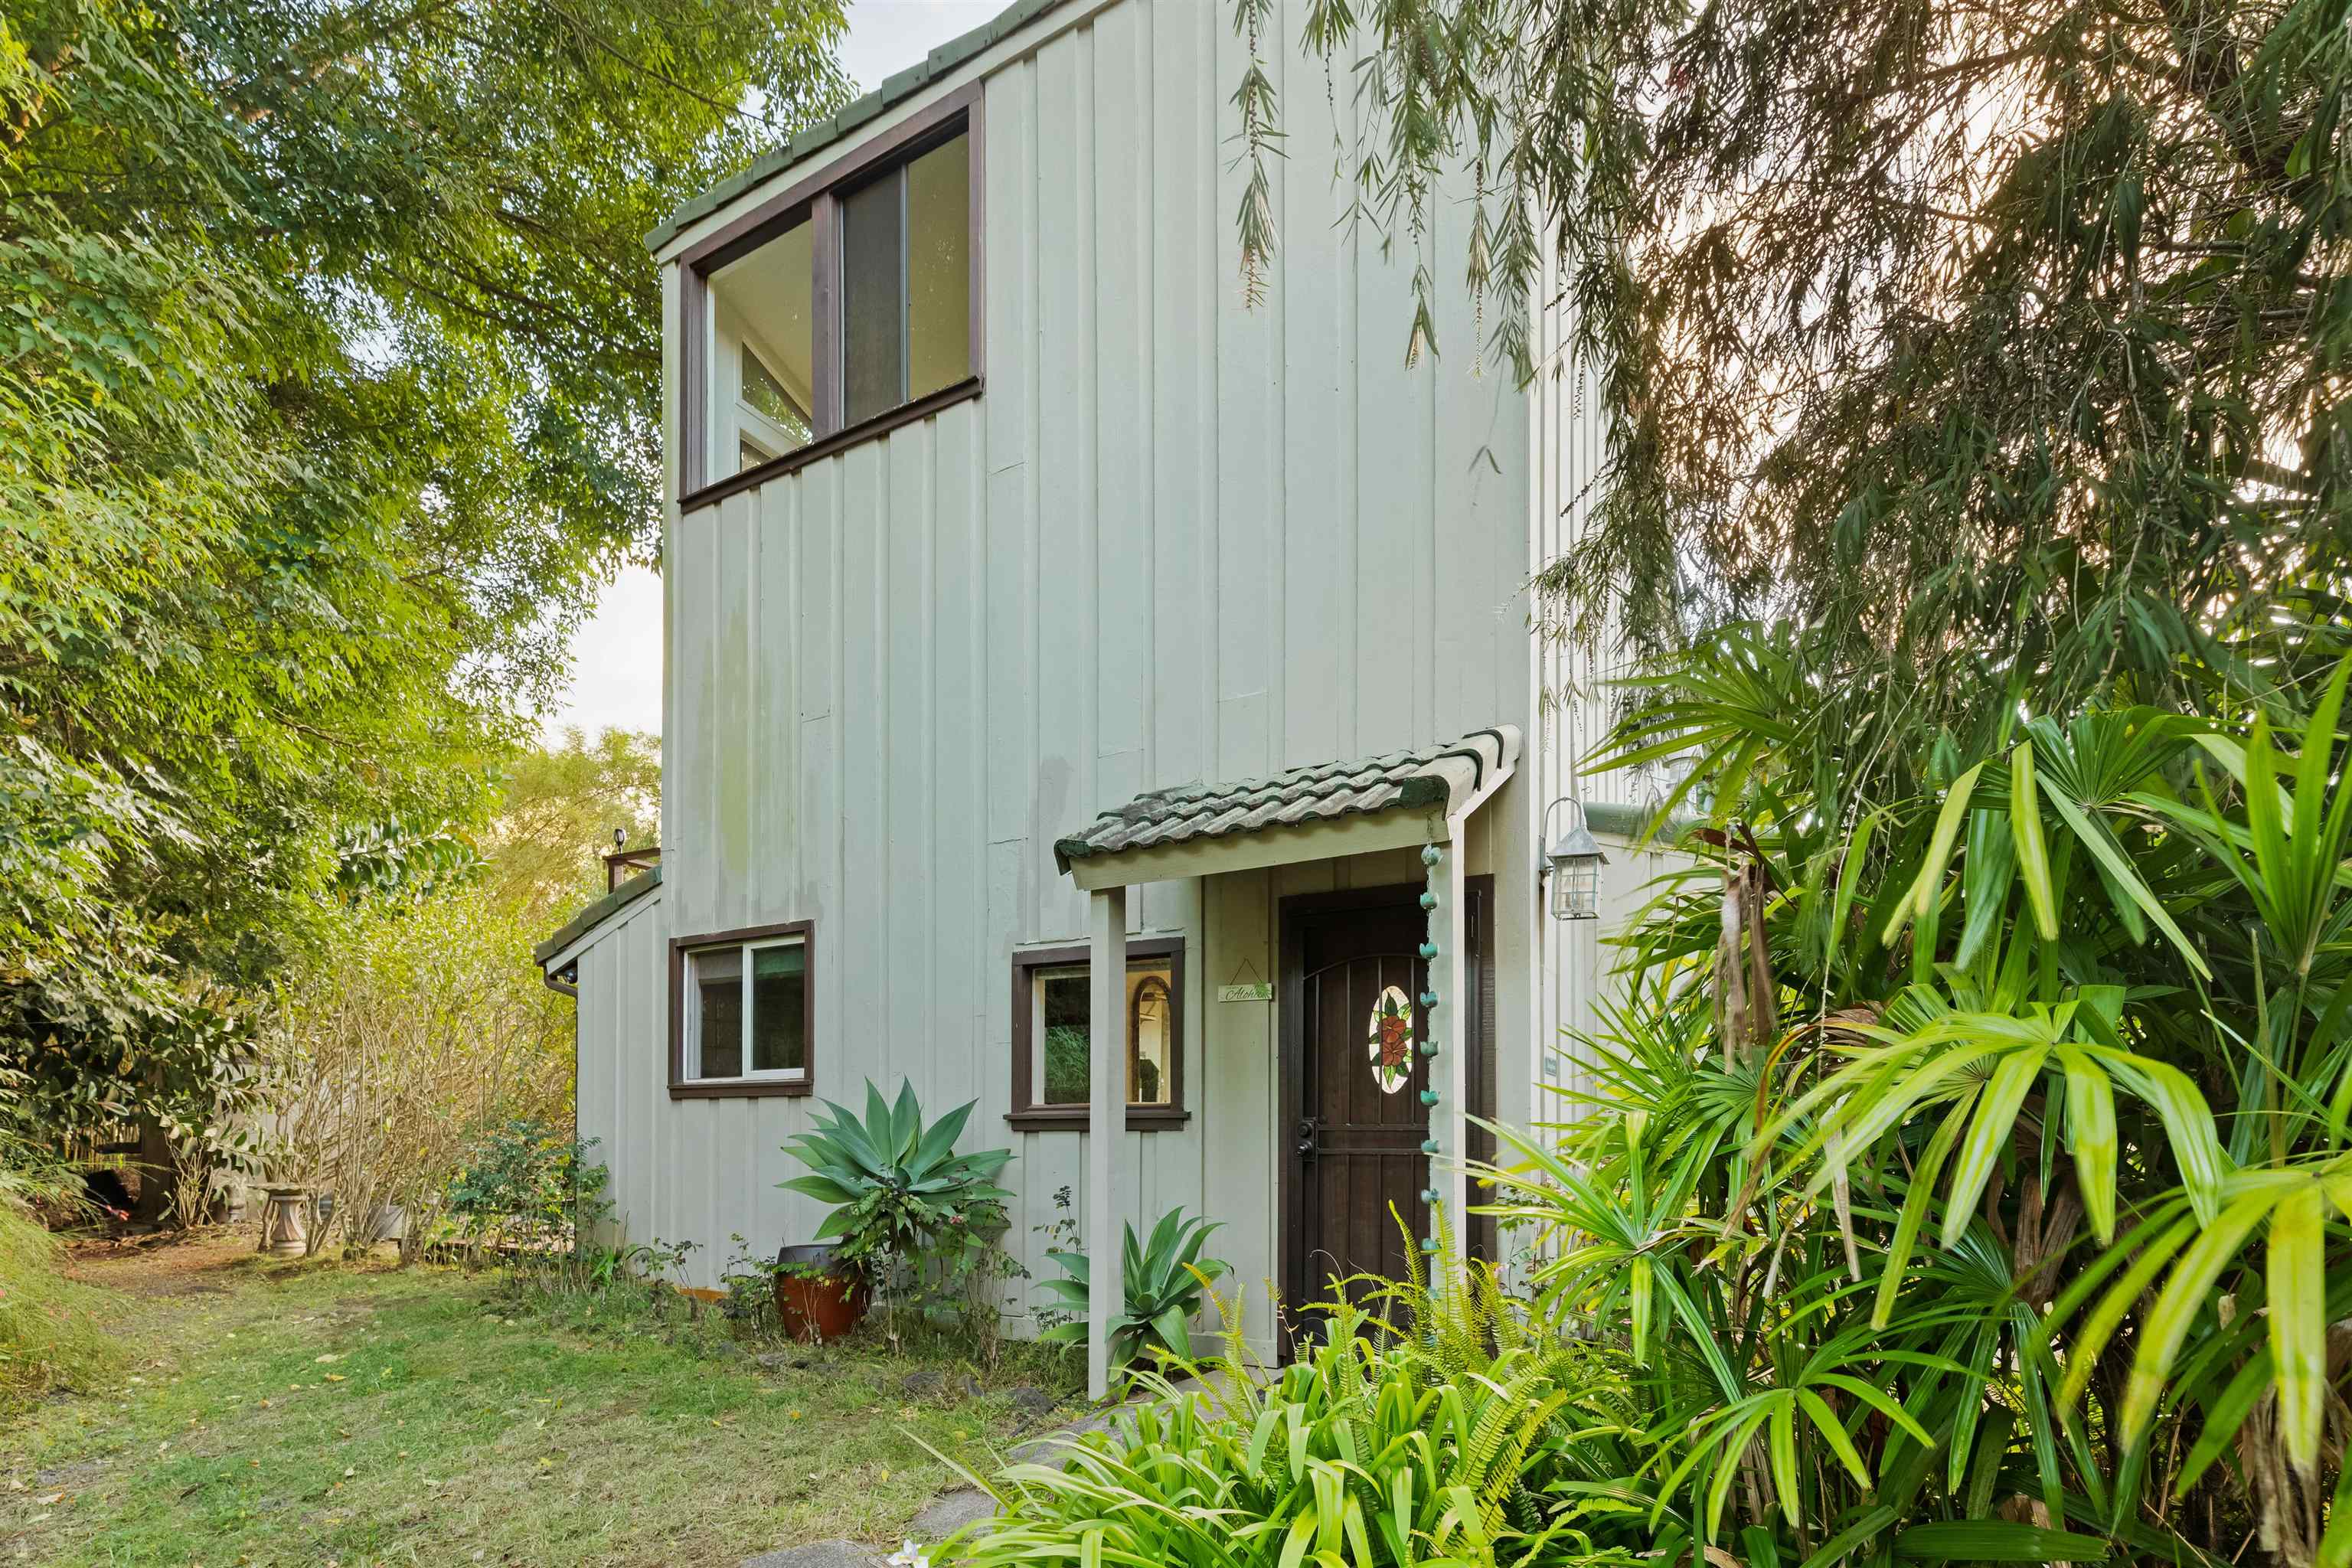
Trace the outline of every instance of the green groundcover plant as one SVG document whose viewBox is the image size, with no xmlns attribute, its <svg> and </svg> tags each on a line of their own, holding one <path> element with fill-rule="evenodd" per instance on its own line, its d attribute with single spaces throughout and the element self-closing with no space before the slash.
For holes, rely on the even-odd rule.
<svg viewBox="0 0 2352 1568">
<path fill-rule="evenodd" d="M 1328 1336 L 1272 1376 L 1251 1368 L 1228 1302 L 1222 1353 L 1202 1363 L 1173 1355 L 1158 1370 L 1135 1373 L 1136 1390 L 1153 1398 L 1135 1407 L 1123 1431 L 1076 1437 L 1048 1461 L 1011 1466 L 992 1484 L 1004 1516 L 984 1532 L 947 1543 L 933 1557 L 990 1568 L 1051 1560 L 1127 1564 L 1559 1563 L 1591 1559 L 1595 1542 L 1549 1489 L 1583 1466 L 1577 1436 L 1616 1426 L 1623 1413 L 1608 1407 L 1612 1380 L 1591 1375 L 1616 1352 L 1531 1332 L 1525 1314 L 1503 1300 L 1486 1272 L 1475 1267 L 1436 1291 L 1419 1282 L 1351 1281 L 1365 1301 L 1334 1305 Z"/>
<path fill-rule="evenodd" d="M 83 1387 L 120 1365 L 122 1352 L 97 1313 L 98 1293 L 64 1278 L 60 1247 L 34 1207 L 34 1200 L 62 1201 L 74 1195 L 21 1157 L 26 1152 L 0 1133 L 0 1413 L 17 1403 L 64 1389 Z"/>
</svg>

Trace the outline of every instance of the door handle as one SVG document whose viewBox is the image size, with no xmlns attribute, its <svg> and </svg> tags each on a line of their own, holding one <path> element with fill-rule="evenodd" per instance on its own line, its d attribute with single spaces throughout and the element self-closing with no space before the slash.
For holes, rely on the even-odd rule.
<svg viewBox="0 0 2352 1568">
<path fill-rule="evenodd" d="M 1314 1158 L 1318 1152 L 1319 1120 L 1313 1117 L 1300 1119 L 1297 1127 L 1295 1143 L 1295 1152 L 1300 1158 Z"/>
</svg>

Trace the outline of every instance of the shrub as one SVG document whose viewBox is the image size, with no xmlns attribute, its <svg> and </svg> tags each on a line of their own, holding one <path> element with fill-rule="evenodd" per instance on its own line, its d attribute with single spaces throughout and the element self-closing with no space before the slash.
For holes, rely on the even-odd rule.
<svg viewBox="0 0 2352 1568">
<path fill-rule="evenodd" d="M 609 1174 L 585 1157 L 596 1141 L 575 1142 L 567 1130 L 536 1118 L 513 1118 L 478 1134 L 443 1196 L 446 1210 L 460 1239 L 474 1252 L 486 1246 L 502 1251 L 545 1253 L 568 1250 L 601 1220 L 609 1205 L 603 1196 Z"/>
<path fill-rule="evenodd" d="M 958 1155 L 952 1148 L 976 1102 L 968 1102 L 927 1126 L 911 1084 L 904 1083 L 895 1102 L 886 1102 L 870 1080 L 864 1119 L 829 1100 L 814 1129 L 782 1147 L 814 1173 L 779 1184 L 834 1205 L 812 1240 L 840 1238 L 837 1256 L 843 1265 L 866 1275 L 887 1307 L 908 1306 L 934 1321 L 962 1321 L 982 1313 L 995 1317 L 994 1286 L 1006 1271 L 1000 1243 L 1007 1223 L 1003 1203 L 1013 1195 L 992 1179 L 1013 1157 L 1008 1149 Z"/>
<path fill-rule="evenodd" d="M 1503 1349 L 1475 1373 L 1458 1373 L 1358 1307 L 1332 1303 L 1329 1338 L 1267 1381 L 1246 1364 L 1229 1313 L 1226 1354 L 1206 1364 L 1172 1357 L 1165 1372 L 1138 1371 L 1137 1383 L 1157 1397 L 1125 1415 L 1128 1433 L 1090 1433 L 1067 1442 L 1052 1462 L 1012 1465 L 992 1487 L 1003 1510 L 985 1533 L 934 1553 L 934 1559 L 992 1568 L 1045 1561 L 1169 1564 L 1175 1568 L 1310 1563 L 1361 1565 L 1632 1563 L 1632 1554 L 1598 1552 L 1554 1489 L 1581 1481 L 1583 1468 L 1571 1456 L 1584 1425 L 1620 1415 L 1579 1403 L 1594 1350 L 1574 1344 Z M 1175 1374 L 1202 1379 L 1180 1388 Z"/>
<path fill-rule="evenodd" d="M 1695 1544 L 1754 1563 L 2234 1561 L 2254 1545 L 2282 1568 L 2352 1564 L 2352 791 L 2343 735 L 2350 662 L 2241 711 L 2216 689 L 2202 715 L 2117 705 L 2039 714 L 2017 688 L 1958 733 L 1917 734 L 1905 752 L 1853 741 L 1855 705 L 1895 700 L 1812 662 L 1801 637 L 1729 632 L 1655 677 L 1617 738 L 1621 761 L 1673 756 L 1714 824 L 1687 836 L 1656 900 L 1626 934 L 1631 994 L 1603 1037 L 1577 1043 L 1591 1083 L 1576 1121 L 1540 1138 L 1499 1129 L 1495 1212 L 1530 1229 L 1540 1244 L 1528 1279 L 1543 1320 L 1623 1348 L 1626 1393 L 1641 1411 L 1612 1482 L 1641 1511 L 1612 1525 L 1614 1542 L 1675 1555 Z"/>
<path fill-rule="evenodd" d="M 468 1138 L 516 1117 L 547 1122 L 567 1111 L 571 1088 L 571 1023 L 568 1005 L 540 984 L 530 957 L 531 930 L 478 887 L 458 886 L 408 902 L 359 902 L 332 914 L 331 941 L 283 988 L 268 1037 L 272 1135 L 262 1164 L 269 1179 L 334 1194 L 334 1221 L 347 1250 L 371 1247 L 398 1223 L 405 1261 L 436 1233 L 446 1193 L 469 1157 Z M 314 1227 L 315 1248 L 327 1227 Z"/>
<path fill-rule="evenodd" d="M 59 1245 L 32 1210 L 33 1197 L 66 1198 L 69 1194 L 23 1171 L 0 1164 L 0 1405 L 64 1388 L 85 1386 L 118 1363 L 121 1351 L 97 1314 L 101 1294 L 66 1279 L 58 1270 Z"/>
</svg>

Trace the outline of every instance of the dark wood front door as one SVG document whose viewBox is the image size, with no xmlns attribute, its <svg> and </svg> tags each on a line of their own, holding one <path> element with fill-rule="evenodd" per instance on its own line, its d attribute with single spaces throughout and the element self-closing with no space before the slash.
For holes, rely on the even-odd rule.
<svg viewBox="0 0 2352 1568">
<path fill-rule="evenodd" d="M 1402 1278 L 1407 1249 L 1427 1228 L 1429 1215 L 1422 1197 L 1429 1167 L 1422 1144 L 1429 1135 L 1430 1110 L 1421 1099 L 1430 1081 L 1430 1060 L 1421 1050 L 1425 967 L 1417 952 L 1427 929 L 1416 886 L 1292 900 L 1285 904 L 1283 982 L 1286 1293 L 1295 1327 L 1307 1324 L 1315 1303 L 1330 1298 L 1332 1279 L 1368 1274 Z"/>
</svg>

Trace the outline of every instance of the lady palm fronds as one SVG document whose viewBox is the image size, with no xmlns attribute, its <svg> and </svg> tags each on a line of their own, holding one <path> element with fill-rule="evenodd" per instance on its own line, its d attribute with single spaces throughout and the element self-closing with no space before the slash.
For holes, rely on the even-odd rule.
<svg viewBox="0 0 2352 1568">
<path fill-rule="evenodd" d="M 2352 1564 L 2343 1455 L 2352 1416 L 2352 794 L 2340 732 L 2352 663 L 2336 670 L 2299 722 L 2267 712 L 2243 727 L 2141 707 L 1994 715 L 1973 740 L 1937 737 L 1906 765 L 1874 762 L 1867 777 L 1919 780 L 1916 794 L 1857 799 L 1835 735 L 1764 707 L 1806 701 L 1799 639 L 1781 638 L 1717 676 L 1661 678 L 1656 705 L 1627 728 L 1627 755 L 1695 760 L 1685 794 L 1726 828 L 1684 841 L 1697 861 L 1626 941 L 1643 976 L 1600 1055 L 1598 1103 L 1554 1139 L 1501 1131 L 1495 1209 L 1543 1240 L 1530 1279 L 1547 1317 L 1594 1322 L 1627 1348 L 1646 1422 L 1633 1447 L 1651 1529 L 1824 1567 L 1843 1557 L 2228 1560 L 2248 1538 L 2294 1568 Z M 1728 866 L 1745 887 L 1780 1020 L 1766 1051 L 1721 1053 L 1706 973 L 1723 925 L 1716 902 Z"/>
</svg>

